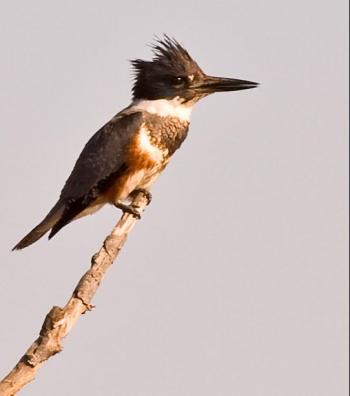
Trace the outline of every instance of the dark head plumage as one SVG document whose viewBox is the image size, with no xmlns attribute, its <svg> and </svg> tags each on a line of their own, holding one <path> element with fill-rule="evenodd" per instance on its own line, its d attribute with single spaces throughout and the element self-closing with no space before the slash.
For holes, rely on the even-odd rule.
<svg viewBox="0 0 350 396">
<path fill-rule="evenodd" d="M 164 35 L 163 39 L 157 39 L 155 44 L 151 45 L 154 55 L 151 61 L 147 61 L 139 59 L 132 60 L 131 62 L 135 76 L 134 86 L 132 90 L 134 98 L 151 99 L 165 98 L 167 94 L 170 98 L 176 96 L 178 87 L 181 82 L 181 78 L 185 79 L 185 77 L 204 74 L 199 66 L 191 57 L 185 48 L 178 43 L 174 38 Z"/>
<path fill-rule="evenodd" d="M 135 78 L 132 90 L 134 100 L 143 99 L 149 100 L 166 99 L 172 99 L 178 96 L 185 101 L 197 100 L 214 92 L 235 90 L 253 88 L 258 84 L 247 81 L 232 79 L 227 79 L 207 76 L 189 54 L 187 50 L 174 39 L 165 34 L 162 39 L 157 39 L 155 43 L 151 46 L 154 56 L 151 61 L 136 59 L 131 61 Z"/>
</svg>

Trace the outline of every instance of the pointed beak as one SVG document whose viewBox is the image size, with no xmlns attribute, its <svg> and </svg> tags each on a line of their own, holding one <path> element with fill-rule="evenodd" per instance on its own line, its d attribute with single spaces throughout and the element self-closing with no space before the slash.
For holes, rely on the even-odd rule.
<svg viewBox="0 0 350 396">
<path fill-rule="evenodd" d="M 209 76 L 205 76 L 202 80 L 190 88 L 194 89 L 196 93 L 201 94 L 209 94 L 217 92 L 234 91 L 255 88 L 259 85 L 258 83 L 249 81 L 236 79 L 216 77 Z"/>
</svg>

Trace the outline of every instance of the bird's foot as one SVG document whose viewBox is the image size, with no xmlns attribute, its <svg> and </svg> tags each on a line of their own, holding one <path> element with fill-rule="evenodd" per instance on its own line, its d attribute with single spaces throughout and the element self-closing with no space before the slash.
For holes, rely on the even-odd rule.
<svg viewBox="0 0 350 396">
<path fill-rule="evenodd" d="M 133 197 L 140 193 L 142 193 L 148 201 L 147 204 L 148 206 L 151 203 L 152 199 L 152 195 L 149 190 L 148 190 L 144 188 L 137 188 L 139 189 L 135 189 L 131 194 Z"/>
<path fill-rule="evenodd" d="M 139 220 L 140 218 L 141 220 L 141 216 L 137 207 L 131 204 L 129 205 L 125 204 L 121 202 L 117 202 L 113 205 L 119 209 L 121 209 L 124 213 L 128 213 L 133 215 L 133 216 Z"/>
<path fill-rule="evenodd" d="M 125 204 L 121 202 L 117 201 L 114 205 L 125 213 L 127 213 L 132 214 L 135 218 L 140 219 L 141 219 L 141 215 L 139 211 L 139 207 L 137 205 L 131 204 Z M 152 199 L 152 195 L 147 189 L 141 188 L 139 188 L 135 190 L 129 195 L 133 198 L 136 197 L 139 193 L 143 194 L 147 200 L 147 205 L 149 205 Z"/>
</svg>

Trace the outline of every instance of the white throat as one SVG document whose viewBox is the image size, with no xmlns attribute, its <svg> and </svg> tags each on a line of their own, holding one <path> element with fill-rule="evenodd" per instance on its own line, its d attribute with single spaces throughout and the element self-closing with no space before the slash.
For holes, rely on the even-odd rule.
<svg viewBox="0 0 350 396">
<path fill-rule="evenodd" d="M 193 106 L 189 104 L 183 104 L 178 96 L 173 99 L 167 100 L 168 99 L 147 100 L 143 99 L 134 101 L 131 107 L 137 110 L 142 110 L 163 117 L 171 116 L 169 117 L 175 117 L 184 121 L 189 122 L 189 121 Z"/>
</svg>

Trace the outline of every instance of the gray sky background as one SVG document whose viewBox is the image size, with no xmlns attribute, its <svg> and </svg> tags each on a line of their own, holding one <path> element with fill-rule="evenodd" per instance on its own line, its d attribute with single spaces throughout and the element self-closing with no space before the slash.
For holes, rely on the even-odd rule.
<svg viewBox="0 0 350 396">
<path fill-rule="evenodd" d="M 0 292 L 1 310 L 0 351 L 0 377 L 8 372 L 37 335 L 45 315 L 53 305 L 63 305 L 120 213 L 111 207 L 65 228 L 49 244 L 46 239 L 19 253 L 10 253 L 10 248 L 47 213 L 57 196 L 86 140 L 130 100 L 131 75 L 127 59 L 151 56 L 148 45 L 155 34 L 168 33 L 182 42 L 207 73 L 262 82 L 260 89 L 211 96 L 201 102 L 194 111 L 189 137 L 155 186 L 153 202 L 133 232 L 117 263 L 111 268 L 94 301 L 97 309 L 83 317 L 64 343 L 64 352 L 50 360 L 40 371 L 35 381 L 24 389 L 22 395 L 116 395 L 131 396 L 228 395 L 251 396 L 347 396 L 347 306 L 348 267 L 347 242 L 348 58 L 347 45 L 348 5 L 346 1 L 222 1 L 203 3 L 191 0 L 174 2 L 60 1 L 1 1 L 0 12 L 1 194 Z"/>
</svg>

